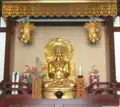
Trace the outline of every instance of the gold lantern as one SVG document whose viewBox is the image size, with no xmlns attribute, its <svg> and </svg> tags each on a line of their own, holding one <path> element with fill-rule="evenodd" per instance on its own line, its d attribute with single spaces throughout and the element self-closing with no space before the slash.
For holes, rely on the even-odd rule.
<svg viewBox="0 0 120 107">
<path fill-rule="evenodd" d="M 35 27 L 32 23 L 28 22 L 24 22 L 26 23 L 19 23 L 19 25 L 20 35 L 18 37 L 19 41 L 24 44 L 27 44 L 31 43 L 32 39 L 32 31 Z"/>
<path fill-rule="evenodd" d="M 95 43 L 101 39 L 100 30 L 101 25 L 102 27 L 102 23 L 100 22 L 91 22 L 87 23 L 83 26 L 87 29 L 88 29 L 89 34 L 88 37 L 89 42 L 94 44 Z"/>
</svg>

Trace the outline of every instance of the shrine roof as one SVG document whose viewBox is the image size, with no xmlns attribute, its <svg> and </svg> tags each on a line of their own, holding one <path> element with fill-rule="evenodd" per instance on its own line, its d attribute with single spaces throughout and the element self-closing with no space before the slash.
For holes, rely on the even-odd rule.
<svg viewBox="0 0 120 107">
<path fill-rule="evenodd" d="M 3 3 L 100 3 L 113 2 L 117 2 L 117 0 L 3 0 Z"/>
</svg>

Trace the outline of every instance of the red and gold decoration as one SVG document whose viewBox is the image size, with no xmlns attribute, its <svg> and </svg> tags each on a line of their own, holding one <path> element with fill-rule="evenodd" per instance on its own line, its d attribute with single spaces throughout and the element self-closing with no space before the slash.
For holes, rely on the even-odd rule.
<svg viewBox="0 0 120 107">
<path fill-rule="evenodd" d="M 92 71 L 90 73 L 90 77 L 89 78 L 90 84 L 98 83 L 100 82 L 100 78 L 98 73 L 100 72 L 96 69 L 95 65 L 92 66 Z M 96 89 L 97 87 L 98 89 L 98 85 L 96 84 L 95 85 L 94 84 L 92 88 Z"/>
<path fill-rule="evenodd" d="M 42 79 L 40 78 L 33 78 L 32 81 L 32 97 L 33 99 L 37 99 L 42 98 Z"/>
<path fill-rule="evenodd" d="M 75 17 L 80 16 L 78 17 L 90 16 L 88 17 L 95 16 L 97 17 L 102 16 L 113 16 L 113 17 L 117 15 L 117 0 L 83 0 L 63 0 L 65 1 L 57 0 L 31 0 L 33 1 L 29 0 L 3 0 L 2 12 L 2 16 L 5 17 L 11 16 L 12 17 L 22 17 L 26 16 L 28 17 L 32 16 L 37 17 L 41 16 L 44 17 L 50 16 L 48 17 L 55 17 L 53 16 L 59 17 L 63 16 L 66 17 L 70 16 Z"/>
<path fill-rule="evenodd" d="M 100 40 L 101 38 L 100 32 L 100 28 L 102 25 L 102 23 L 100 22 L 88 22 L 90 23 L 86 23 L 84 26 L 87 30 L 88 28 L 89 35 L 88 33 L 88 38 L 89 42 L 93 44 Z"/>
<path fill-rule="evenodd" d="M 30 44 L 32 41 L 32 32 L 35 27 L 32 23 L 28 22 L 24 22 L 26 23 L 20 23 L 18 24 L 20 32 L 20 33 L 18 37 L 19 41 L 24 44 Z"/>
<path fill-rule="evenodd" d="M 80 66 L 77 73 L 76 86 L 76 98 L 82 98 L 86 96 L 86 93 L 84 83 L 84 79 L 82 71 L 82 66 Z"/>
<path fill-rule="evenodd" d="M 76 87 L 77 85 L 76 90 L 76 98 L 82 98 L 86 96 L 86 93 L 84 83 L 84 77 L 82 76 L 79 77 L 79 75 L 76 81 L 77 84 Z"/>
</svg>

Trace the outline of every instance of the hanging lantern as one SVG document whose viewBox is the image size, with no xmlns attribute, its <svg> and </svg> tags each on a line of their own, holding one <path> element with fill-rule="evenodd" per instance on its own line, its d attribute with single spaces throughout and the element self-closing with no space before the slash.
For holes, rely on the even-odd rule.
<svg viewBox="0 0 120 107">
<path fill-rule="evenodd" d="M 100 40 L 101 38 L 100 32 L 100 28 L 102 25 L 102 23 L 100 22 L 91 22 L 87 23 L 83 26 L 87 29 L 88 29 L 89 34 L 88 37 L 89 42 L 93 44 Z"/>
<path fill-rule="evenodd" d="M 32 23 L 28 22 L 24 22 L 26 23 L 19 23 L 19 25 L 20 35 L 18 37 L 19 41 L 24 44 L 28 44 L 31 43 L 32 39 L 32 32 L 35 27 Z"/>
</svg>

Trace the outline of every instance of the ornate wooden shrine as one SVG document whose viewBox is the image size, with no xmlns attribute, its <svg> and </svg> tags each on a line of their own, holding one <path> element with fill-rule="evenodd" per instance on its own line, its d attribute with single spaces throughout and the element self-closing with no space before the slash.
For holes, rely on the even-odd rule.
<svg viewBox="0 0 120 107">
<path fill-rule="evenodd" d="M 119 105 L 119 97 L 120 96 L 116 95 L 116 91 L 119 90 L 119 83 L 116 82 L 115 69 L 114 41 L 113 32 L 118 30 L 118 28 L 114 28 L 113 25 L 113 17 L 117 16 L 117 11 L 118 13 L 117 6 L 117 0 L 74 0 L 76 1 L 70 0 L 63 0 L 59 1 L 55 0 L 26 0 L 3 0 L 2 7 L 2 15 L 7 21 L 7 28 L 0 28 L 0 31 L 3 32 L 3 31 L 7 32 L 6 41 L 5 65 L 4 78 L 3 84 L 1 84 L 1 88 L 5 91 L 3 95 L 0 99 L 0 105 L 2 105 L 5 107 L 13 106 L 18 105 L 33 105 L 34 107 L 38 105 L 43 105 L 53 107 L 53 106 L 57 107 L 61 107 L 63 106 L 68 107 L 68 106 L 72 107 L 85 106 L 91 105 L 93 107 L 100 107 L 104 105 L 109 105 L 113 106 L 115 105 Z M 90 87 L 86 88 L 88 92 L 93 92 L 92 94 L 87 94 L 89 95 L 84 98 L 80 99 L 66 100 L 50 100 L 46 99 L 34 100 L 31 99 L 31 96 L 28 91 L 24 90 L 20 88 L 19 90 L 21 94 L 22 95 L 13 96 L 9 95 L 9 92 L 15 89 L 8 88 L 8 86 L 13 84 L 15 83 L 10 83 L 10 73 L 9 75 L 10 68 L 10 64 L 11 42 L 11 38 L 14 34 L 14 30 L 13 30 L 16 24 L 16 19 L 22 17 L 32 17 L 37 18 L 41 17 L 46 18 L 46 17 L 61 18 L 70 18 L 68 17 L 77 18 L 85 17 L 83 18 L 96 17 L 100 17 L 104 19 L 105 19 L 104 26 L 105 24 L 106 30 L 106 37 L 108 40 L 109 52 L 109 56 L 110 62 L 109 60 L 110 72 L 110 78 L 111 82 L 109 83 L 102 83 L 105 84 L 110 84 L 109 88 L 103 89 L 105 88 L 103 88 L 96 90 L 91 90 L 91 88 Z M 76 24 L 69 22 L 69 24 L 64 22 L 62 22 L 62 26 L 67 24 L 71 26 L 72 24 L 78 26 L 78 24 Z M 102 91 L 107 91 L 110 93 L 106 95 L 101 95 Z M 100 93 L 97 95 L 93 93 L 95 93 Z M 115 85 L 111 84 L 115 82 Z M 47 25 L 48 24 L 49 26 L 49 23 L 45 24 Z M 41 25 L 44 23 L 40 24 Z M 20 85 L 22 84 L 21 82 Z"/>
</svg>

